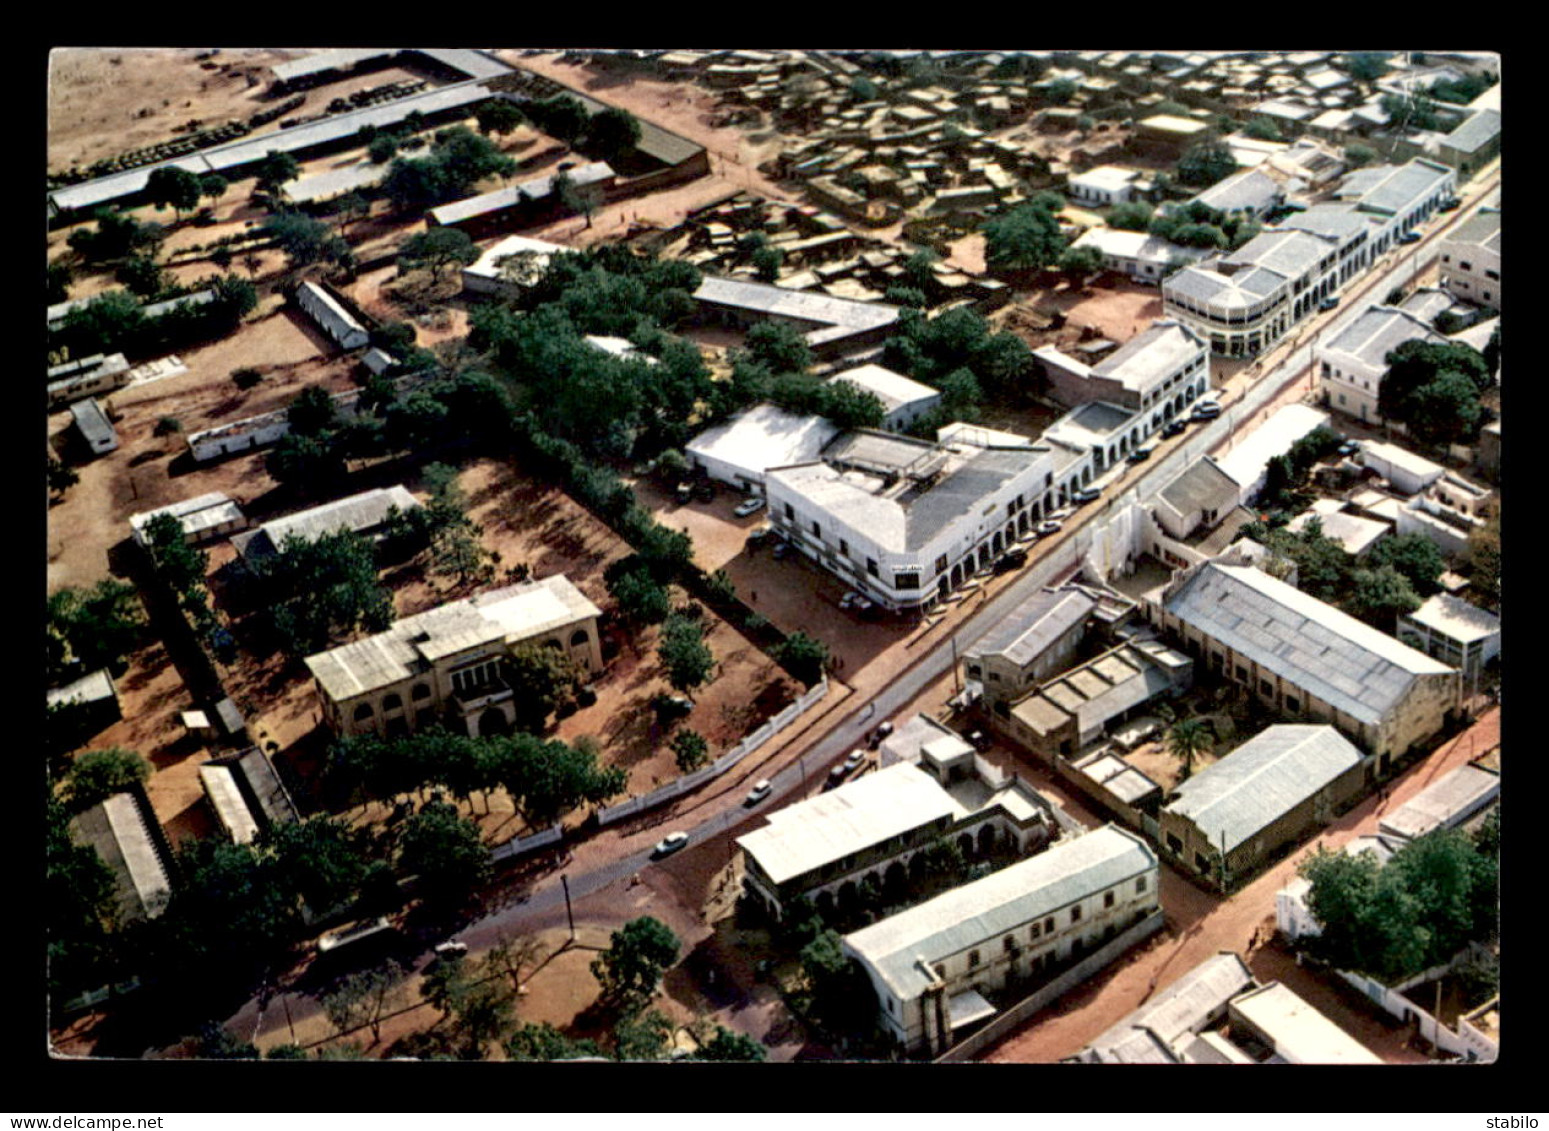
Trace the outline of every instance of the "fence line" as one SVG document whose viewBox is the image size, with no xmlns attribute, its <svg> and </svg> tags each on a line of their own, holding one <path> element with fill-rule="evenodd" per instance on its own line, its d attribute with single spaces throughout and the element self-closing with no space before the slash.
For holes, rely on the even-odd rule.
<svg viewBox="0 0 1549 1131">
<path fill-rule="evenodd" d="M 826 674 L 817 684 L 710 764 L 641 796 L 632 798 L 613 806 L 599 807 L 596 812 L 599 825 L 606 826 L 664 803 L 724 774 L 779 732 L 792 724 L 827 695 L 829 686 Z"/>
<path fill-rule="evenodd" d="M 509 859 L 560 840 L 563 836 L 563 827 L 561 823 L 557 823 L 547 829 L 522 837 L 514 838 L 494 848 L 491 852 L 492 860 L 497 863 L 503 860 Z"/>
</svg>

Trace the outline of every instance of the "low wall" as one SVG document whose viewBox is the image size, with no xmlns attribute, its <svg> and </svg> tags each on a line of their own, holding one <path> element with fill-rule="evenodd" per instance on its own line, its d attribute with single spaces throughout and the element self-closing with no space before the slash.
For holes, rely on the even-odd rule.
<svg viewBox="0 0 1549 1131">
<path fill-rule="evenodd" d="M 1159 908 L 1144 919 L 1119 935 L 1021 1001 L 1003 1012 L 987 1025 L 936 1058 L 935 1063 L 947 1063 L 967 1060 L 1008 1034 L 1046 1006 L 1108 965 L 1126 951 L 1162 929 L 1164 922 L 1164 912 Z"/>
<path fill-rule="evenodd" d="M 496 863 L 511 859 L 528 852 L 560 841 L 564 836 L 563 824 L 557 823 L 549 828 L 527 836 L 514 838 L 494 848 L 491 853 L 492 860 Z"/>
<path fill-rule="evenodd" d="M 1498 1044 L 1460 1020 L 1458 1031 L 1444 1026 L 1434 1015 L 1405 996 L 1405 991 L 1444 975 L 1458 962 L 1456 958 L 1452 963 L 1439 965 L 1391 987 L 1364 975 L 1346 971 L 1338 971 L 1338 976 L 1363 994 L 1378 1007 L 1401 1022 L 1415 1024 L 1417 1035 L 1441 1050 L 1463 1057 L 1473 1056 L 1481 1060 L 1494 1060 L 1498 1053 Z"/>
<path fill-rule="evenodd" d="M 827 695 L 828 680 L 826 675 L 814 687 L 708 765 L 648 793 L 613 806 L 601 807 L 596 811 L 599 825 L 606 826 L 648 810 L 690 791 L 720 776 L 792 723 Z"/>
</svg>

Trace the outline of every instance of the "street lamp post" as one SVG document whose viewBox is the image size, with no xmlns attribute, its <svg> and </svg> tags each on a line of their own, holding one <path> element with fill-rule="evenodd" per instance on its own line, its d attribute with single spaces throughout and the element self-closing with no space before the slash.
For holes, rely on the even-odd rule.
<svg viewBox="0 0 1549 1131">
<path fill-rule="evenodd" d="M 576 936 L 570 892 L 568 884 L 568 875 L 563 873 L 561 877 L 566 904 L 567 918 L 569 923 L 570 941 L 574 943 Z"/>
</svg>

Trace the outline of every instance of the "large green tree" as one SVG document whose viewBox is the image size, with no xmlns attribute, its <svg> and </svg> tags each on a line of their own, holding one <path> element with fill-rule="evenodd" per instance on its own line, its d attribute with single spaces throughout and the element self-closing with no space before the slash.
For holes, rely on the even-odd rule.
<svg viewBox="0 0 1549 1131">
<path fill-rule="evenodd" d="M 1180 158 L 1177 167 L 1177 177 L 1179 182 L 1186 185 L 1203 188 L 1215 184 L 1237 170 L 1239 166 L 1228 145 L 1217 136 L 1210 135 L 1191 145 Z"/>
<path fill-rule="evenodd" d="M 409 270 L 427 266 L 438 280 L 443 269 L 454 264 L 468 265 L 479 258 L 479 250 L 467 234 L 459 229 L 443 226 L 433 226 L 404 240 L 399 251 L 400 270 Z"/>
<path fill-rule="evenodd" d="M 820 640 L 800 631 L 789 635 L 775 650 L 775 658 L 794 675 L 809 687 L 817 683 L 821 678 L 829 656 L 828 647 Z"/>
<path fill-rule="evenodd" d="M 173 165 L 167 165 L 154 168 L 148 176 L 145 189 L 148 198 L 155 207 L 160 209 L 170 205 L 180 220 L 182 213 L 196 208 L 203 193 L 203 186 L 199 175 L 189 170 Z"/>
<path fill-rule="evenodd" d="M 715 667 L 714 657 L 704 638 L 704 628 L 701 620 L 675 614 L 668 617 L 662 628 L 658 648 L 658 655 L 670 686 L 681 693 L 690 694 L 710 679 Z"/>
<path fill-rule="evenodd" d="M 1067 245 L 1053 210 L 1025 203 L 987 221 L 983 228 L 986 262 L 992 270 L 1027 272 L 1039 271 L 1056 263 Z"/>
<path fill-rule="evenodd" d="M 630 921 L 611 935 L 609 948 L 591 962 L 591 970 L 602 988 L 602 1000 L 626 1013 L 635 1013 L 649 1004 L 666 969 L 676 962 L 680 952 L 680 943 L 676 935 L 655 917 L 645 916 Z"/>
<path fill-rule="evenodd" d="M 398 866 L 404 873 L 418 877 L 420 891 L 426 902 L 436 906 L 454 908 L 462 906 L 489 877 L 492 868 L 490 854 L 483 844 L 478 827 L 446 802 L 433 800 L 421 806 L 418 812 L 404 824 L 397 837 Z"/>
</svg>

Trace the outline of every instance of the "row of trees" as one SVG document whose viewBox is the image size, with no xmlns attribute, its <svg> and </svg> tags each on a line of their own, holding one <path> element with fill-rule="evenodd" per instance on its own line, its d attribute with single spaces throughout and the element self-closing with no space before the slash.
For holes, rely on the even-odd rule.
<svg viewBox="0 0 1549 1131">
<path fill-rule="evenodd" d="M 146 315 L 141 300 L 126 290 L 107 291 L 84 306 L 68 312 L 57 330 L 50 331 L 48 345 L 50 352 L 69 350 L 68 356 L 84 356 L 104 352 L 123 352 L 132 359 L 180 348 L 229 334 L 244 316 L 255 308 L 259 297 L 252 283 L 233 275 L 223 275 L 198 283 L 196 289 L 213 289 L 214 300 L 199 305 L 180 303 L 153 318 Z"/>
<path fill-rule="evenodd" d="M 579 99 L 566 93 L 527 103 L 526 114 L 541 131 L 599 161 L 614 162 L 634 148 L 642 134 L 638 120 L 626 110 L 612 107 L 605 108 L 594 114 L 589 113 Z"/>
<path fill-rule="evenodd" d="M 1471 443 L 1488 417 L 1480 396 L 1494 385 L 1494 373 L 1486 357 L 1467 344 L 1452 342 L 1436 344 L 1417 340 L 1403 343 L 1385 357 L 1388 367 L 1379 390 L 1378 410 L 1384 419 L 1404 424 L 1416 438 L 1431 444 Z M 1498 360 L 1499 342 L 1495 339 L 1494 354 Z"/>
<path fill-rule="evenodd" d="M 504 790 L 526 822 L 534 828 L 547 826 L 586 802 L 598 803 L 623 791 L 627 774 L 622 768 L 599 766 L 595 743 L 585 737 L 572 744 L 527 733 L 477 738 L 433 726 L 395 739 L 362 734 L 341 739 L 330 748 L 324 770 L 325 787 L 341 799 L 355 801 L 370 797 L 388 798 L 435 787 L 467 802 L 475 792 L 487 795 L 498 788 Z"/>
<path fill-rule="evenodd" d="M 121 671 L 125 656 L 140 646 L 145 637 L 146 619 L 135 588 L 131 585 L 113 578 L 105 578 L 87 591 L 66 587 L 50 595 L 47 601 L 45 637 L 47 679 L 51 686 L 104 667 Z"/>
<path fill-rule="evenodd" d="M 381 191 L 399 211 L 418 211 L 468 195 L 478 182 L 492 175 L 506 176 L 515 172 L 518 165 L 486 137 L 460 125 L 437 131 L 427 154 L 422 157 L 394 157 Z"/>
</svg>

